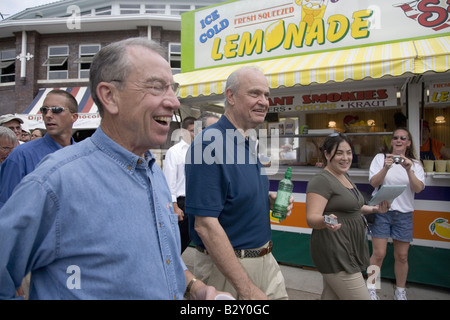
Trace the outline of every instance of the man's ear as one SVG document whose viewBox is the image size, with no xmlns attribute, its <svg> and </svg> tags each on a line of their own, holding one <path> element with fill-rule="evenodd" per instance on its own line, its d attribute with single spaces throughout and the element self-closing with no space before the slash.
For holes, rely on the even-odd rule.
<svg viewBox="0 0 450 320">
<path fill-rule="evenodd" d="M 234 93 L 231 91 L 233 90 L 227 89 L 225 93 L 225 95 L 229 105 L 232 106 L 234 106 L 235 103 L 234 98 Z"/>
<path fill-rule="evenodd" d="M 72 113 L 72 123 L 75 123 L 79 116 L 78 113 L 74 113 L 73 115 Z"/>
<path fill-rule="evenodd" d="M 118 95 L 118 91 L 116 87 L 112 84 L 108 82 L 100 82 L 97 87 L 96 89 L 97 95 L 106 111 L 111 114 L 117 114 L 118 112 L 118 105 L 117 101 Z"/>
</svg>

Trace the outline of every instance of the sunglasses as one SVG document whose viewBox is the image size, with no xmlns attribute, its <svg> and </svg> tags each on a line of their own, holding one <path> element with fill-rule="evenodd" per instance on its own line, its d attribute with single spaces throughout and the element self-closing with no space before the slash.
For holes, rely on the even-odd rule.
<svg viewBox="0 0 450 320">
<path fill-rule="evenodd" d="M 406 136 L 393 136 L 392 139 L 395 140 L 401 139 L 403 141 L 407 140 L 409 138 Z"/>
<path fill-rule="evenodd" d="M 335 137 L 339 136 L 342 137 L 346 137 L 346 135 L 339 132 L 337 133 L 333 133 L 328 136 L 329 137 Z"/>
<path fill-rule="evenodd" d="M 49 110 L 52 111 L 53 114 L 57 114 L 61 113 L 65 110 L 69 110 L 68 108 L 60 107 L 41 107 L 40 110 L 43 115 L 46 115 Z"/>
</svg>

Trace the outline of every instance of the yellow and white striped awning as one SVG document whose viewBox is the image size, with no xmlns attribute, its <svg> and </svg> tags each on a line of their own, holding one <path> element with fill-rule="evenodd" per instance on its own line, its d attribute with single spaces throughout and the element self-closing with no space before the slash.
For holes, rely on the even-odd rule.
<svg viewBox="0 0 450 320">
<path fill-rule="evenodd" d="M 421 74 L 427 71 L 443 72 L 450 69 L 450 36 L 443 37 L 409 41 L 333 51 L 282 58 L 208 69 L 178 74 L 174 76 L 176 82 L 180 83 L 179 98 L 206 96 L 223 93 L 227 77 L 235 70 L 245 65 L 255 65 L 261 68 L 268 79 L 271 88 L 290 87 L 297 85 L 308 85 L 312 83 L 342 82 L 348 79 L 359 80 L 366 78 L 380 78 L 386 75 L 397 76 L 407 73 Z"/>
<path fill-rule="evenodd" d="M 442 37 L 427 39 L 413 41 L 417 50 L 417 59 L 415 59 L 414 73 L 419 74 L 425 73 L 427 71 L 444 72 L 450 69 L 450 36 L 445 36 L 447 37 Z"/>
</svg>

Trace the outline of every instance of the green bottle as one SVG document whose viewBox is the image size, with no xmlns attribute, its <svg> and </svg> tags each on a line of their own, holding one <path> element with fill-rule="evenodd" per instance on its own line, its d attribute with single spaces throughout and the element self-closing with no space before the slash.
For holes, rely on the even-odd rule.
<svg viewBox="0 0 450 320">
<path fill-rule="evenodd" d="M 285 178 L 279 182 L 276 200 L 275 201 L 272 212 L 272 217 L 279 219 L 279 221 L 286 219 L 287 211 L 287 207 L 289 206 L 289 202 L 293 189 L 293 184 L 291 180 L 292 174 L 292 170 L 289 166 L 285 174 Z"/>
</svg>

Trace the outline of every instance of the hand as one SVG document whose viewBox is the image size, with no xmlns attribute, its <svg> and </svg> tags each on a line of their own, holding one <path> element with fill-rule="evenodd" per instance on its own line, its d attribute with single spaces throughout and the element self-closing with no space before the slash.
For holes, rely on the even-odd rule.
<svg viewBox="0 0 450 320">
<path fill-rule="evenodd" d="M 379 204 L 373 207 L 374 208 L 373 211 L 375 213 L 385 213 L 389 210 L 390 206 L 390 204 L 389 202 L 385 200 Z"/>
<path fill-rule="evenodd" d="M 294 198 L 292 194 L 289 200 L 289 206 L 287 208 L 287 217 L 291 215 L 294 203 Z"/>
<path fill-rule="evenodd" d="M 401 164 L 404 169 L 405 167 L 405 169 L 407 172 L 412 168 L 413 162 L 409 159 L 405 157 L 402 157 L 403 162 L 402 160 Z"/>
<path fill-rule="evenodd" d="M 220 294 L 228 295 L 234 299 L 234 297 L 229 293 L 216 290 L 215 288 L 211 286 L 203 285 L 203 286 L 199 288 L 196 291 L 192 292 L 191 291 L 190 300 L 215 300 L 216 296 Z"/>
<path fill-rule="evenodd" d="M 273 207 L 273 206 L 275 202 L 277 194 L 276 192 L 269 192 L 269 206 L 272 211 Z"/>
<path fill-rule="evenodd" d="M 272 211 L 273 207 L 273 206 L 275 202 L 276 196 L 277 198 L 277 193 L 275 192 L 269 192 L 269 206 Z M 287 217 L 290 216 L 291 213 L 293 208 L 294 202 L 294 198 L 292 194 L 289 200 L 289 204 L 287 208 Z"/>
<path fill-rule="evenodd" d="M 339 223 L 335 225 L 330 224 L 326 223 L 325 224 L 326 228 L 329 230 L 334 232 L 340 229 L 342 225 L 343 224 Z M 337 216 L 333 214 L 328 215 L 333 218 L 337 219 Z"/>
<path fill-rule="evenodd" d="M 241 292 L 240 296 L 245 300 L 267 300 L 269 299 L 267 295 L 252 283 L 250 283 L 246 288 L 245 292 Z"/>
<path fill-rule="evenodd" d="M 20 296 L 25 297 L 25 293 L 21 285 L 16 291 L 16 296 Z"/>
<path fill-rule="evenodd" d="M 178 215 L 178 221 L 182 221 L 184 218 L 184 213 L 182 209 L 178 207 L 178 206 L 174 201 L 173 205 L 174 213 Z"/>
<path fill-rule="evenodd" d="M 384 167 L 388 169 L 394 164 L 394 162 L 393 155 L 391 154 L 387 154 L 384 160 Z"/>
</svg>

